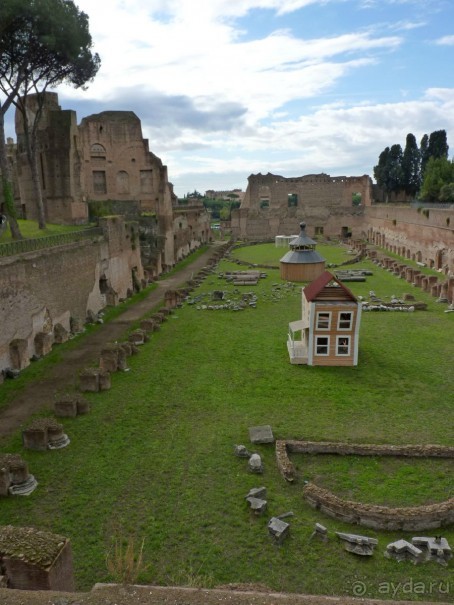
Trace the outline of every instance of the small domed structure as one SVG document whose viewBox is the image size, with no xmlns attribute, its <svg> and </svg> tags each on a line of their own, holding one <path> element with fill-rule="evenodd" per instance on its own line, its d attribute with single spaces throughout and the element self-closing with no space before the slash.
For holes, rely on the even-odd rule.
<svg viewBox="0 0 454 605">
<path fill-rule="evenodd" d="M 302 222 L 300 225 L 301 231 L 298 237 L 290 242 L 290 251 L 280 259 L 280 277 L 285 280 L 298 282 L 311 281 L 315 279 L 325 271 L 325 260 L 315 249 L 317 243 L 305 234 L 306 223 Z"/>
</svg>

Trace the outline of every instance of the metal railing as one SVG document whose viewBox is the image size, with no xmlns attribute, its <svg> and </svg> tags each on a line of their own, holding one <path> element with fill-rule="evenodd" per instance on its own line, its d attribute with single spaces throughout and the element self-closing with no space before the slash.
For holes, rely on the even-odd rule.
<svg viewBox="0 0 454 605">
<path fill-rule="evenodd" d="M 94 238 L 103 235 L 103 230 L 99 227 L 92 227 L 90 228 L 37 238 L 17 240 L 0 244 L 0 257 L 14 256 L 15 255 L 69 244 L 90 238 Z"/>
</svg>

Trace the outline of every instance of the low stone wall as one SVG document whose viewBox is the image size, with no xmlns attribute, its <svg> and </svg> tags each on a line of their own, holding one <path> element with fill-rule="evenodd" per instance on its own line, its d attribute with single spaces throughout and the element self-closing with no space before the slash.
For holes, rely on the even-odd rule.
<svg viewBox="0 0 454 605">
<path fill-rule="evenodd" d="M 454 498 L 440 503 L 417 507 L 397 508 L 366 504 L 340 499 L 331 492 L 308 482 L 303 489 L 304 496 L 310 505 L 331 517 L 341 521 L 381 530 L 424 530 L 442 527 L 454 523 Z M 454 458 L 454 447 L 434 445 L 406 445 L 400 446 L 365 444 L 348 444 L 344 443 L 276 440 L 276 458 L 279 471 L 287 481 L 292 482 L 297 478 L 293 463 L 289 460 L 288 453 L 353 455 L 372 456 L 391 456 L 437 458 Z"/>
<path fill-rule="evenodd" d="M 312 483 L 308 483 L 303 489 L 304 497 L 311 506 L 329 516 L 344 522 L 357 524 L 362 526 L 380 530 L 389 530 L 416 531 L 440 528 L 454 522 L 454 498 L 440 503 L 416 507 L 394 508 L 376 505 L 370 505 L 342 499 L 336 496 L 327 490 L 319 487 Z"/>
</svg>

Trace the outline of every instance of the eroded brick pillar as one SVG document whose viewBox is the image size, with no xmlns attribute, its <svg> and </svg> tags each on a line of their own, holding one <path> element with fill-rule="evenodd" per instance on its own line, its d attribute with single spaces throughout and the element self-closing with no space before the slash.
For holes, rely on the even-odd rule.
<svg viewBox="0 0 454 605">
<path fill-rule="evenodd" d="M 17 370 L 21 370 L 28 366 L 30 363 L 28 352 L 28 345 L 26 339 L 16 339 L 10 342 L 9 351 L 12 368 Z"/>
<path fill-rule="evenodd" d="M 52 349 L 53 339 L 51 333 L 40 332 L 36 334 L 34 340 L 35 352 L 37 356 L 41 357 L 47 355 Z"/>
</svg>

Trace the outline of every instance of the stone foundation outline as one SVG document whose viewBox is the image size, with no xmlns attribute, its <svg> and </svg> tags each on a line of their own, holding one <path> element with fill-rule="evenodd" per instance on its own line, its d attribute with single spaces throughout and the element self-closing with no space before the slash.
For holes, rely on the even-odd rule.
<svg viewBox="0 0 454 605">
<path fill-rule="evenodd" d="M 303 487 L 303 495 L 309 505 L 327 515 L 341 521 L 379 530 L 406 531 L 435 529 L 454 523 L 454 498 L 439 503 L 414 507 L 390 507 L 345 500 L 336 496 L 330 491 L 309 482 Z M 397 446 L 389 445 L 357 444 L 287 440 L 276 440 L 276 457 L 278 468 L 285 480 L 293 483 L 296 477 L 294 466 L 287 455 L 291 453 L 324 454 L 433 458 L 454 458 L 454 447 L 435 445 L 407 445 Z"/>
</svg>

